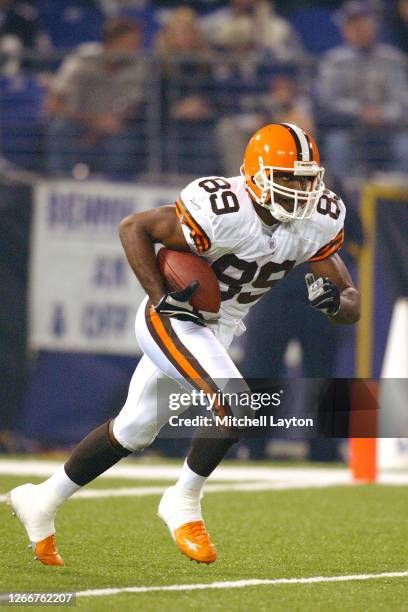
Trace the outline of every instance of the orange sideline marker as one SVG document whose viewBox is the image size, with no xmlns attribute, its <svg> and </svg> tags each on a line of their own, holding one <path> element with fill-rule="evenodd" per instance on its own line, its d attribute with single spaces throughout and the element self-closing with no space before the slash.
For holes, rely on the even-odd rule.
<svg viewBox="0 0 408 612">
<path fill-rule="evenodd" d="M 351 401 L 350 430 L 350 466 L 354 480 L 358 482 L 375 482 L 377 477 L 377 443 L 378 409 L 377 401 L 378 395 L 378 383 L 375 381 L 357 381 L 352 384 Z"/>
</svg>

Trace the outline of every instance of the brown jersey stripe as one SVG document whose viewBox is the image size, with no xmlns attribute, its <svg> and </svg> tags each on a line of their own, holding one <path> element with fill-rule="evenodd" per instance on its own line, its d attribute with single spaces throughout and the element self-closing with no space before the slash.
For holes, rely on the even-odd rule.
<svg viewBox="0 0 408 612">
<path fill-rule="evenodd" d="M 168 359 L 177 370 L 183 377 L 189 378 L 189 380 L 196 388 L 195 379 L 199 377 L 198 372 L 189 372 L 195 377 L 191 379 L 186 375 L 186 371 L 175 357 L 173 353 L 170 351 L 170 347 L 163 341 L 161 336 L 158 332 L 158 326 L 153 324 L 152 317 L 152 313 L 156 314 L 150 302 L 147 302 L 145 310 L 145 317 L 147 325 L 149 331 L 156 343 Z"/>
<path fill-rule="evenodd" d="M 213 395 L 221 392 L 215 382 L 181 341 L 174 330 L 168 317 L 161 317 L 154 309 L 152 305 L 148 301 L 145 311 L 145 315 L 148 328 L 155 342 L 181 375 L 185 378 L 198 390 L 202 390 L 207 394 Z M 226 405 L 215 402 L 214 408 L 218 416 L 222 417 L 232 414 L 227 403 Z"/>
<path fill-rule="evenodd" d="M 340 249 L 344 241 L 344 229 L 341 229 L 340 231 L 333 240 L 319 250 L 313 257 L 308 260 L 311 261 L 317 261 L 322 260 L 330 256 L 336 252 Z"/>
<path fill-rule="evenodd" d="M 176 203 L 176 211 L 181 222 L 186 224 L 189 228 L 191 232 L 191 236 L 197 248 L 200 252 L 208 251 L 211 246 L 211 242 L 208 236 L 201 226 L 198 223 L 187 209 L 184 203 L 180 197 Z"/>
<path fill-rule="evenodd" d="M 150 301 L 147 301 L 145 309 L 145 319 L 147 326 L 149 332 L 156 343 L 160 348 L 165 355 L 169 360 L 184 377 L 184 372 L 180 368 L 176 362 L 174 362 L 172 357 L 165 345 L 161 342 L 160 338 L 155 329 L 152 323 L 150 316 L 150 310 L 152 307 Z"/>
</svg>

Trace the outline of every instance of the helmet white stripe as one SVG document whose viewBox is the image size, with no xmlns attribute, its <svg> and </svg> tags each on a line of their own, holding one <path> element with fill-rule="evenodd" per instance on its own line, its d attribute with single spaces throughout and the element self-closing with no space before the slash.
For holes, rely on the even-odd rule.
<svg viewBox="0 0 408 612">
<path fill-rule="evenodd" d="M 293 135 L 297 137 L 300 145 L 301 150 L 302 160 L 300 161 L 312 161 L 310 155 L 310 150 L 309 143 L 304 132 L 297 126 L 293 124 L 283 123 L 283 125 L 291 129 Z"/>
</svg>

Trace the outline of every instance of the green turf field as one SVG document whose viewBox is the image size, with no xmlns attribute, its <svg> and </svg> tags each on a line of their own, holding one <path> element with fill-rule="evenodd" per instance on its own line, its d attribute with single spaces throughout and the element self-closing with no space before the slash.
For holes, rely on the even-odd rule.
<svg viewBox="0 0 408 612">
<path fill-rule="evenodd" d="M 71 500 L 60 510 L 57 521 L 59 547 L 67 565 L 63 568 L 48 568 L 32 560 L 33 553 L 26 548 L 27 537 L 20 523 L 10 515 L 10 508 L 0 502 L 0 591 L 81 591 L 100 588 L 195 584 L 256 579 L 322 577 L 408 571 L 408 487 L 370 485 L 357 487 L 344 486 L 316 489 L 255 492 L 225 492 L 208 494 L 202 503 L 207 525 L 219 552 L 219 559 L 211 566 L 197 565 L 180 554 L 156 514 L 159 495 Z M 77 608 L 89 610 L 233 610 L 319 610 L 360 611 L 373 610 L 408 611 L 408 576 L 359 581 L 307 584 L 283 584 L 173 592 L 124 593 L 106 596 L 78 597 Z M 165 484 L 158 482 L 108 479 L 97 482 L 98 488 L 131 487 Z M 0 494 L 27 480 L 38 482 L 36 478 L 0 476 Z"/>
</svg>

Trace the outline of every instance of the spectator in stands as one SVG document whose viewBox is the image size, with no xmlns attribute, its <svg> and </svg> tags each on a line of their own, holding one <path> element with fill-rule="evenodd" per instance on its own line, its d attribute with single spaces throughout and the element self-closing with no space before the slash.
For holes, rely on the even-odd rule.
<svg viewBox="0 0 408 612">
<path fill-rule="evenodd" d="M 39 171 L 43 166 L 44 132 L 43 114 L 45 89 L 42 78 L 34 71 L 41 66 L 35 57 L 35 53 L 47 51 L 52 45 L 43 29 L 34 3 L 18 1 L 12 2 L 0 0 L 0 156 L 3 164 L 14 165 L 21 169 Z"/>
<path fill-rule="evenodd" d="M 143 40 L 145 49 L 151 49 L 155 35 L 160 26 L 162 21 L 160 12 L 157 5 L 156 1 L 146 0 L 99 0 L 100 6 L 106 17 L 117 17 L 119 16 L 138 20 L 143 30 Z"/>
<path fill-rule="evenodd" d="M 37 9 L 34 4 L 26 0 L 17 0 L 13 2 L 9 0 L 0 0 L 0 38 L 7 36 L 12 36 L 18 39 L 25 50 L 36 50 L 43 51 L 48 50 L 50 43 L 49 38 L 41 26 Z"/>
<path fill-rule="evenodd" d="M 230 50 L 237 49 L 242 49 L 242 39 L 246 40 L 252 47 L 258 50 L 270 52 L 273 58 L 280 61 L 294 61 L 303 59 L 304 51 L 299 38 L 289 22 L 276 15 L 270 3 L 265 0 L 231 0 L 226 8 L 221 9 L 202 19 L 203 26 L 208 38 L 212 45 Z"/>
<path fill-rule="evenodd" d="M 408 164 L 408 147 L 407 124 L 405 112 L 407 107 L 407 86 L 405 58 L 401 52 L 395 48 L 377 42 L 377 16 L 366 2 L 353 0 L 345 3 L 338 16 L 345 44 L 335 48 L 327 53 L 322 60 L 317 85 L 317 91 L 323 125 L 327 126 L 325 157 L 328 169 L 344 180 L 365 169 L 406 171 Z M 361 168 L 359 161 L 365 163 L 366 168 Z"/>
<path fill-rule="evenodd" d="M 257 94 L 243 96 L 240 105 L 241 109 L 239 113 L 223 117 L 219 120 L 216 130 L 217 141 L 223 164 L 223 170 L 226 176 L 234 176 L 240 166 L 244 149 L 251 135 L 259 128 L 267 123 L 277 123 L 284 122 L 293 123 L 309 131 L 314 131 L 314 123 L 312 113 L 311 103 L 307 95 L 302 92 L 293 74 L 282 72 L 275 74 L 269 82 L 268 90 Z"/>
<path fill-rule="evenodd" d="M 195 11 L 187 7 L 181 7 L 170 12 L 166 21 L 156 37 L 155 48 L 161 69 L 162 81 L 162 117 L 165 142 L 165 171 L 187 174 L 210 174 L 216 172 L 214 168 L 213 117 L 214 114 L 212 98 L 213 88 L 212 70 L 209 47 L 201 28 Z"/>
<path fill-rule="evenodd" d="M 111 19 L 105 23 L 102 43 L 92 43 L 81 45 L 67 57 L 54 79 L 47 106 L 51 119 L 48 132 L 48 170 L 53 175 L 71 173 L 76 164 L 82 163 L 88 166 L 91 172 L 101 173 L 112 178 L 130 178 L 143 168 L 136 161 L 137 154 L 144 158 L 140 149 L 142 140 L 143 104 L 146 93 L 146 72 L 144 64 L 138 53 L 142 43 L 142 34 L 138 22 L 122 19 Z"/>
</svg>

